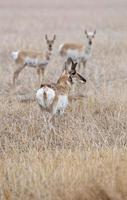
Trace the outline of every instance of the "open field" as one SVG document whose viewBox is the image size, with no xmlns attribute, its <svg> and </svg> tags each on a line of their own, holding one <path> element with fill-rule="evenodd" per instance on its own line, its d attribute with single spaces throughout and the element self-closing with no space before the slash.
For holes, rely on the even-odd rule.
<svg viewBox="0 0 127 200">
<path fill-rule="evenodd" d="M 120 200 L 127 199 L 127 0 L 112 0 L 108 1 L 100 0 L 63 0 L 28 0 L 24 1 L 14 0 L 0 0 L 0 200 L 76 200 Z M 46 33 L 50 35 L 56 34 L 57 36 L 54 48 L 54 54 L 50 63 L 47 68 L 47 72 L 45 78 L 45 82 L 52 81 L 56 81 L 60 74 L 63 66 L 60 56 L 58 54 L 58 48 L 61 43 L 65 41 L 85 41 L 84 29 L 97 30 L 93 48 L 93 56 L 88 62 L 83 74 L 87 81 L 86 85 L 76 87 L 76 93 L 84 94 L 85 98 L 72 101 L 64 115 L 60 118 L 56 118 L 56 133 L 49 131 L 48 124 L 44 122 L 47 113 L 41 113 L 34 99 L 34 93 L 33 89 L 37 87 L 37 75 L 35 70 L 30 68 L 25 68 L 18 78 L 16 90 L 12 90 L 12 76 L 14 68 L 13 61 L 10 55 L 11 51 L 19 49 L 33 49 L 41 51 L 46 48 L 44 36 Z M 33 101 L 20 101 L 27 99 Z"/>
</svg>

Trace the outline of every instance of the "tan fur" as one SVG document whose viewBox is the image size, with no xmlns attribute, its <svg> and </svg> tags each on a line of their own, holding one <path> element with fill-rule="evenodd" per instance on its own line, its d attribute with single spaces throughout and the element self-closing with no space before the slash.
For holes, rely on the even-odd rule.
<svg viewBox="0 0 127 200">
<path fill-rule="evenodd" d="M 65 74 L 61 76 L 58 80 L 56 85 L 57 93 L 57 94 L 61 94 L 64 95 L 64 94 L 68 95 L 71 87 L 71 83 L 69 81 L 69 75 L 70 74 L 66 73 Z"/>
<path fill-rule="evenodd" d="M 45 84 L 41 84 L 41 87 L 46 87 L 46 86 L 51 88 L 54 89 L 57 94 L 58 95 L 62 95 L 67 94 L 67 96 L 70 90 L 71 84 L 70 85 L 68 78 L 69 80 L 69 75 L 66 71 L 66 73 L 61 75 L 57 82 L 58 83 Z"/>
<path fill-rule="evenodd" d="M 16 62 L 17 63 L 23 64 L 21 63 L 26 59 L 24 58 L 29 57 L 35 59 L 36 58 L 41 59 L 45 59 L 46 58 L 47 60 L 48 56 L 48 52 L 43 52 L 29 51 L 20 51 L 18 55 L 18 59 L 17 57 Z"/>
</svg>

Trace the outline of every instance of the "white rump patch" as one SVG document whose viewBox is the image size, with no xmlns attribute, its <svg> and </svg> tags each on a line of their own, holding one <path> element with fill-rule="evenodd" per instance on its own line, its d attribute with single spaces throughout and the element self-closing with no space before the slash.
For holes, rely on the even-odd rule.
<svg viewBox="0 0 127 200">
<path fill-rule="evenodd" d="M 16 52 L 12 52 L 11 55 L 14 60 L 17 60 L 19 53 L 19 51 L 14 51 Z"/>
<path fill-rule="evenodd" d="M 38 104 L 44 108 L 47 108 L 52 104 L 55 97 L 55 92 L 52 88 L 45 86 L 37 90 L 36 97 Z M 44 91 L 46 94 L 46 99 L 44 96 Z"/>
</svg>

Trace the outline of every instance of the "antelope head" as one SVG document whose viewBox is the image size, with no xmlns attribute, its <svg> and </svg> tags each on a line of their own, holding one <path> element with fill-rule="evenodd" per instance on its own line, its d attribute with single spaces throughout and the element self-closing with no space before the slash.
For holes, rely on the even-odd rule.
<svg viewBox="0 0 127 200">
<path fill-rule="evenodd" d="M 76 71 L 77 62 L 74 62 L 71 58 L 71 64 L 72 62 L 71 69 L 69 72 L 69 74 L 72 80 L 72 82 L 77 82 L 86 83 L 86 79 L 80 74 Z"/>
<path fill-rule="evenodd" d="M 56 38 L 56 35 L 53 36 L 53 39 L 49 39 L 46 33 L 45 37 L 48 48 L 49 51 L 52 51 L 53 45 Z"/>
<path fill-rule="evenodd" d="M 88 40 L 88 44 L 91 45 L 92 45 L 92 42 L 96 34 L 96 30 L 93 32 L 88 32 L 86 29 L 85 32 L 84 32 Z"/>
<path fill-rule="evenodd" d="M 77 84 L 77 82 L 86 83 L 86 79 L 82 76 L 76 71 L 77 61 L 75 64 L 74 62 L 70 57 L 71 61 L 72 65 L 71 64 L 71 68 L 72 69 L 68 70 L 68 66 L 66 62 L 65 63 L 64 67 L 63 72 L 60 78 L 58 81 L 58 84 L 60 79 L 60 81 L 62 80 L 64 80 L 69 83 L 67 84 L 71 84 L 70 85 L 76 82 Z"/>
</svg>

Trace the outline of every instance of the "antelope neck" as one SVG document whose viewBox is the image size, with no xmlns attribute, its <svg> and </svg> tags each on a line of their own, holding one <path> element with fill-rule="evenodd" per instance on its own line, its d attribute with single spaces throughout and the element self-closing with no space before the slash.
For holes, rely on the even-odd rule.
<svg viewBox="0 0 127 200">
<path fill-rule="evenodd" d="M 90 54 L 92 49 L 92 43 L 90 43 L 88 42 L 85 50 L 86 54 Z"/>
</svg>

